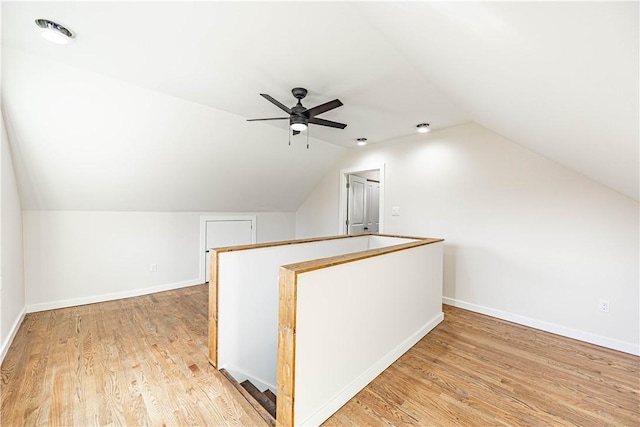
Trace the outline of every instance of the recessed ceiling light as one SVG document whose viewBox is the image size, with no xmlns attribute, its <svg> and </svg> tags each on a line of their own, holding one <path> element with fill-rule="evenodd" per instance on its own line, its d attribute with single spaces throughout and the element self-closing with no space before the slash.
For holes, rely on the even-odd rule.
<svg viewBox="0 0 640 427">
<path fill-rule="evenodd" d="M 357 138 L 356 141 L 357 141 L 357 145 L 362 146 L 366 145 L 367 138 Z"/>
<path fill-rule="evenodd" d="M 37 26 L 43 29 L 41 36 L 47 40 L 54 43 L 59 44 L 68 44 L 74 36 L 72 32 L 63 26 L 55 22 L 49 20 L 43 19 L 36 19 L 35 22 Z"/>
<path fill-rule="evenodd" d="M 418 132 L 422 133 L 426 133 L 430 131 L 429 124 L 427 123 L 421 123 L 416 126 Z"/>
</svg>

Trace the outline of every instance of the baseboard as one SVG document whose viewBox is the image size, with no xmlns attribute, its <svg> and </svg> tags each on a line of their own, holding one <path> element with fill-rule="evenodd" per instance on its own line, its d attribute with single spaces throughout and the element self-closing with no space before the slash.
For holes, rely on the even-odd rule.
<svg viewBox="0 0 640 427">
<path fill-rule="evenodd" d="M 13 324 L 9 334 L 2 343 L 2 347 L 0 349 L 0 365 L 4 361 L 4 357 L 5 357 L 19 329 L 19 328 L 23 321 L 27 312 L 25 308 L 27 307 L 23 308 Z"/>
<path fill-rule="evenodd" d="M 41 311 L 103 302 L 133 297 L 171 290 L 202 284 L 202 281 L 196 279 L 192 280 L 160 285 L 151 287 L 134 289 L 120 292 L 97 295 L 71 299 L 54 301 L 45 303 L 33 304 L 27 305 L 26 310 L 27 313 L 37 312 Z"/>
<path fill-rule="evenodd" d="M 443 303 L 449 305 L 504 320 L 544 331 L 611 349 L 635 355 L 640 355 L 640 345 L 606 337 L 567 327 L 499 310 L 447 297 L 443 297 Z"/>
<path fill-rule="evenodd" d="M 426 324 L 393 349 L 379 360 L 360 376 L 347 386 L 307 419 L 297 424 L 307 426 L 318 426 L 332 415 L 387 368 L 425 336 L 429 332 L 445 319 L 442 311 Z"/>
</svg>

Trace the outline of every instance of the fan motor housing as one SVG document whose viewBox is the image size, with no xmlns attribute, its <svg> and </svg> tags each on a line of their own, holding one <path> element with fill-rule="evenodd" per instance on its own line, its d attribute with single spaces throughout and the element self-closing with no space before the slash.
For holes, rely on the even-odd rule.
<svg viewBox="0 0 640 427">
<path fill-rule="evenodd" d="M 291 108 L 292 113 L 292 116 L 297 115 L 306 117 L 306 114 L 307 108 L 306 108 L 299 103 L 295 106 Z"/>
</svg>

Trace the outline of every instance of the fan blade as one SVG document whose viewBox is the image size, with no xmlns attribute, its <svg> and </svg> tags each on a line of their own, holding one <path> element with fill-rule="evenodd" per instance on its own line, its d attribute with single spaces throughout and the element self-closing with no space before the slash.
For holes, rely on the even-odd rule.
<svg viewBox="0 0 640 427">
<path fill-rule="evenodd" d="M 335 100 L 322 104 L 307 110 L 306 113 L 308 116 L 310 118 L 343 105 L 343 104 L 339 99 L 335 99 Z"/>
<path fill-rule="evenodd" d="M 343 129 L 348 125 L 340 123 L 323 119 L 313 117 L 308 119 L 308 123 L 337 128 Z"/>
<path fill-rule="evenodd" d="M 263 97 L 281 109 L 289 114 L 291 114 L 292 110 L 269 95 L 267 94 L 259 94 Z"/>
<path fill-rule="evenodd" d="M 292 132 L 293 136 L 300 134 L 300 131 L 294 130 Z"/>
<path fill-rule="evenodd" d="M 247 119 L 247 121 L 257 121 L 274 120 L 282 120 L 289 119 L 289 117 L 285 117 L 281 118 L 269 118 L 251 119 Z"/>
</svg>

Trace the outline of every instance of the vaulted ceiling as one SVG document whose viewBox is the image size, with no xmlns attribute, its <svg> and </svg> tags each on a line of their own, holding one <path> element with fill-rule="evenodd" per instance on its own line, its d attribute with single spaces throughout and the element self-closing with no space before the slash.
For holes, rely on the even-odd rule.
<svg viewBox="0 0 640 427">
<path fill-rule="evenodd" d="M 294 211 L 331 165 L 348 150 L 356 149 L 355 138 L 366 137 L 373 144 L 414 133 L 416 123 L 429 122 L 433 130 L 473 121 L 637 200 L 639 191 L 639 63 L 638 2 L 118 2 L 3 2 L 2 7 L 2 104 L 25 209 L 70 210 L 247 211 Z M 345 105 L 320 117 L 349 124 L 344 130 L 310 126 L 309 150 L 305 133 L 289 139 L 286 121 L 247 122 L 246 118 L 281 117 L 281 111 L 258 95 L 266 92 L 290 107 L 296 102 L 289 91 L 296 86 L 306 87 L 310 94 L 302 101 L 307 108 L 339 97 Z M 74 42 L 64 46 L 52 45 L 40 37 L 34 19 L 51 18 L 75 32 Z"/>
</svg>

